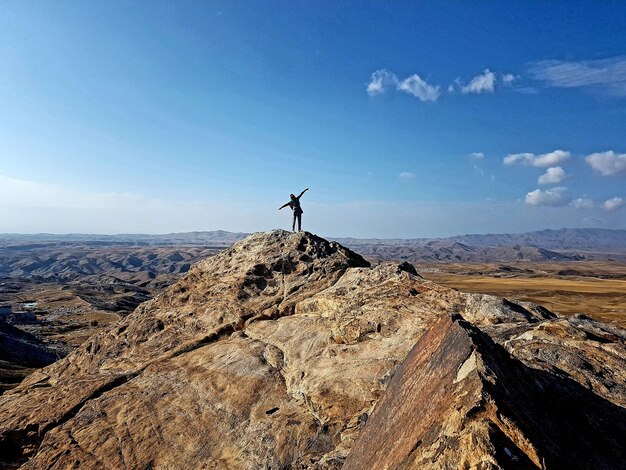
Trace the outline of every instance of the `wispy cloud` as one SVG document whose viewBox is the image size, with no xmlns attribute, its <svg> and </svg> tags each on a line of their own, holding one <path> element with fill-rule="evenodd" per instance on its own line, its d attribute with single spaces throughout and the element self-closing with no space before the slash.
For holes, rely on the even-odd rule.
<svg viewBox="0 0 626 470">
<path fill-rule="evenodd" d="M 410 172 L 402 172 L 397 176 L 402 180 L 407 181 L 415 179 L 416 175 L 414 173 Z"/>
<path fill-rule="evenodd" d="M 619 209 L 624 205 L 624 201 L 623 198 L 619 197 L 614 197 L 603 202 L 601 206 L 603 210 L 607 212 L 611 212 L 615 211 Z"/>
<path fill-rule="evenodd" d="M 543 82 L 546 86 L 560 88 L 594 88 L 603 90 L 610 94 L 618 96 L 626 96 L 626 57 L 620 56 L 611 58 L 596 60 L 567 61 L 561 60 L 546 60 L 533 63 L 528 70 L 530 77 Z"/>
<path fill-rule="evenodd" d="M 481 93 L 493 93 L 496 80 L 496 75 L 487 68 L 482 74 L 477 75 L 471 79 L 467 85 L 461 87 L 461 91 L 463 94 L 472 93 L 480 94 Z"/>
<path fill-rule="evenodd" d="M 484 153 L 480 152 L 474 152 L 470 154 L 470 158 L 474 160 L 483 160 L 485 157 Z"/>
<path fill-rule="evenodd" d="M 566 205 L 568 201 L 566 197 L 567 188 L 563 187 L 558 187 L 550 189 L 544 190 L 537 189 L 528 193 L 525 198 L 525 203 L 529 205 L 542 206 L 540 205 L 551 206 L 561 206 Z"/>
<path fill-rule="evenodd" d="M 372 73 L 370 81 L 366 88 L 368 95 L 373 96 L 384 93 L 387 88 L 391 86 L 395 87 L 398 82 L 396 75 L 389 71 L 385 69 L 381 69 L 376 71 Z"/>
<path fill-rule="evenodd" d="M 523 86 L 515 88 L 515 91 L 522 94 L 531 95 L 535 95 L 539 93 L 538 89 L 534 87 L 528 86 Z"/>
<path fill-rule="evenodd" d="M 617 154 L 612 151 L 607 151 L 605 152 L 594 153 L 585 157 L 586 162 L 596 171 L 605 176 L 611 176 L 626 173 L 626 154 Z"/>
<path fill-rule="evenodd" d="M 426 82 L 419 75 L 415 74 L 398 83 L 397 88 L 398 90 L 403 91 L 414 96 L 422 101 L 436 101 L 440 95 L 440 87 L 431 85 Z"/>
<path fill-rule="evenodd" d="M 404 79 L 400 79 L 396 74 L 386 69 L 379 69 L 372 73 L 369 81 L 366 85 L 366 90 L 369 96 L 373 96 L 380 95 L 389 89 L 393 89 L 404 92 L 413 96 L 424 102 L 429 101 L 433 102 L 438 100 L 442 92 L 442 86 L 429 83 L 420 75 L 414 74 Z M 494 92 L 498 78 L 497 74 L 486 68 L 483 72 L 473 77 L 467 82 L 458 77 L 449 85 L 443 88 L 444 92 L 447 88 L 448 93 L 453 93 L 458 90 L 463 94 L 472 94 L 492 93 Z M 508 86 L 520 78 L 510 73 L 498 74 L 503 84 Z"/>
<path fill-rule="evenodd" d="M 546 172 L 540 176 L 539 176 L 538 180 L 538 184 L 542 185 L 551 184 L 557 184 L 563 181 L 567 176 L 565 172 L 561 166 L 547 168 Z"/>
<path fill-rule="evenodd" d="M 393 88 L 411 95 L 417 98 L 421 101 L 436 101 L 440 95 L 440 87 L 428 83 L 418 75 L 414 74 L 404 80 L 400 80 L 395 74 L 385 69 L 381 69 L 372 73 L 370 81 L 366 86 L 366 90 L 369 95 L 373 96 L 384 93 L 389 88 Z"/>
<path fill-rule="evenodd" d="M 554 166 L 567 160 L 571 157 L 571 152 L 560 150 L 556 150 L 552 152 L 538 155 L 531 153 L 525 153 L 511 154 L 503 158 L 503 164 L 510 166 L 518 164 L 529 166 L 540 167 L 545 168 Z"/>
<path fill-rule="evenodd" d="M 569 205 L 578 210 L 583 209 L 590 209 L 594 208 L 595 204 L 594 204 L 593 200 L 592 200 L 588 198 L 576 198 L 571 201 Z"/>
</svg>

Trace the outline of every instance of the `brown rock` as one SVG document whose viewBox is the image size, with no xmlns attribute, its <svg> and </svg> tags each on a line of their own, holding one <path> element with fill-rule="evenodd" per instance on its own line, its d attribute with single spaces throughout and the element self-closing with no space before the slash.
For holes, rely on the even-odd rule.
<svg viewBox="0 0 626 470">
<path fill-rule="evenodd" d="M 460 346 L 443 341 L 447 333 L 439 328 L 441 352 L 428 340 L 432 353 L 441 355 L 438 374 L 457 374 L 457 369 L 471 354 L 460 358 L 463 344 L 488 357 L 490 370 L 501 371 L 513 363 L 519 381 L 535 380 L 536 375 L 524 375 L 532 366 L 547 377 L 559 377 L 576 387 L 594 410 L 599 408 L 594 399 L 623 406 L 624 342 L 622 331 L 584 320 L 563 320 L 534 305 L 523 306 L 494 297 L 460 293 L 422 279 L 407 265 L 382 264 L 372 269 L 362 257 L 343 247 L 310 234 L 277 231 L 252 235 L 216 256 L 194 265 L 186 276 L 155 299 L 145 303 L 103 333 L 94 336 L 66 358 L 29 376 L 21 385 L 0 397 L 0 465 L 30 468 L 253 468 L 340 468 L 394 373 L 416 342 L 443 315 L 459 311 L 485 332 L 456 325 Z M 466 439 L 445 447 L 445 455 L 467 455 L 474 441 L 500 449 L 482 427 L 463 427 L 462 412 L 437 418 Z M 467 377 L 453 386 L 467 388 L 467 394 L 490 393 L 503 402 L 469 364 Z M 439 396 L 442 404 L 454 399 L 439 392 L 434 381 L 424 384 L 423 392 Z M 537 394 L 520 394 L 520 407 Z M 579 372 L 575 364 L 591 364 L 589 371 Z M 544 348 L 545 355 L 536 354 L 536 348 Z"/>
<path fill-rule="evenodd" d="M 626 409 L 599 396 L 567 376 L 548 373 L 540 369 L 530 368 L 512 357 L 486 334 L 457 316 L 443 317 L 414 347 L 394 376 L 384 395 L 379 401 L 344 465 L 344 470 L 370 468 L 382 469 L 465 468 L 621 468 L 626 454 Z"/>
</svg>

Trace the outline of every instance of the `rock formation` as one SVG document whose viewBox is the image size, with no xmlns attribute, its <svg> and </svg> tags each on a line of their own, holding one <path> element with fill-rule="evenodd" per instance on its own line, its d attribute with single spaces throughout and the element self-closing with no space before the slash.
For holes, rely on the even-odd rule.
<svg viewBox="0 0 626 470">
<path fill-rule="evenodd" d="M 514 358 L 486 334 L 457 316 L 445 316 L 419 340 L 396 373 L 347 459 L 344 469 L 381 468 L 595 468 L 617 468 L 624 455 L 623 439 L 626 435 L 626 410 L 600 396 L 563 374 L 556 374 L 533 368 Z"/>
<path fill-rule="evenodd" d="M 423 280 L 410 264 L 383 264 L 373 268 L 358 254 L 308 233 L 272 232 L 251 235 L 218 255 L 194 265 L 184 278 L 107 330 L 94 336 L 69 356 L 27 377 L 21 385 L 0 397 L 0 466 L 32 468 L 184 468 L 340 468 L 345 461 L 347 468 L 454 468 L 463 464 L 489 468 L 504 466 L 562 468 L 562 462 L 606 468 L 623 461 L 626 394 L 626 332 L 585 318 L 563 319 L 534 304 L 520 304 L 489 296 L 463 293 Z"/>
</svg>

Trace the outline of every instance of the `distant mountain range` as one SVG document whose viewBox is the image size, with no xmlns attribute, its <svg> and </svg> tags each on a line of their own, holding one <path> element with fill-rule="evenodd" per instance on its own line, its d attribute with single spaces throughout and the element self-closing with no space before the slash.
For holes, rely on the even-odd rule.
<svg viewBox="0 0 626 470">
<path fill-rule="evenodd" d="M 365 239 L 345 238 L 336 240 L 370 259 L 379 261 L 395 259 L 409 261 L 413 263 L 470 262 L 550 261 L 602 260 L 626 261 L 626 230 L 586 229 L 561 229 L 557 230 L 546 230 L 517 234 L 473 234 L 442 238 L 390 239 Z"/>
<path fill-rule="evenodd" d="M 554 250 L 598 250 L 602 251 L 611 250 L 626 251 L 626 230 L 616 230 L 589 228 L 563 228 L 555 230 L 551 229 L 517 234 L 470 234 L 441 238 L 389 239 L 375 239 L 337 238 L 336 240 L 351 246 L 367 245 L 430 246 L 446 246 L 457 243 L 473 247 L 496 247 L 522 245 Z"/>
<path fill-rule="evenodd" d="M 51 277 L 58 278 L 60 274 L 74 275 L 97 274 L 111 271 L 105 267 L 121 272 L 176 272 L 187 267 L 207 253 L 185 253 L 185 251 L 201 249 L 221 250 L 246 237 L 247 233 L 219 231 L 162 234 L 158 235 L 142 234 L 99 235 L 95 234 L 0 234 L 0 275 Z M 442 238 L 388 239 L 330 238 L 356 251 L 374 262 L 389 260 L 406 260 L 413 263 L 548 261 L 603 260 L 626 261 L 626 230 L 588 229 L 561 229 L 539 231 L 517 234 L 471 234 Z M 158 247 L 167 247 L 177 253 L 158 252 Z M 182 262 L 170 262 L 169 255 L 181 257 Z M 122 259 L 126 257 L 135 265 L 128 267 Z M 165 260 L 164 266 L 157 265 L 159 260 Z M 142 251 L 136 247 L 149 249 Z"/>
<path fill-rule="evenodd" d="M 446 247 L 458 243 L 471 248 L 482 247 L 527 246 L 551 250 L 620 251 L 626 250 L 626 230 L 615 230 L 591 228 L 564 228 L 555 230 L 549 229 L 517 234 L 470 234 L 441 238 L 385 239 L 376 239 L 333 237 L 328 238 L 353 247 L 366 245 Z M 87 234 L 0 234 L 0 243 L 15 242 L 31 242 L 84 243 L 88 245 L 109 244 L 138 245 L 195 245 L 228 246 L 246 237 L 248 233 L 222 231 L 212 231 L 176 233 L 154 235 L 148 234 L 129 234 L 109 235 Z"/>
</svg>

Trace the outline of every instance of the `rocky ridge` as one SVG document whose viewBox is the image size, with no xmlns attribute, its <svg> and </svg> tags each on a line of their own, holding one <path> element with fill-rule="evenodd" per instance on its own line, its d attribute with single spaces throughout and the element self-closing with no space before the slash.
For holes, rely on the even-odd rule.
<svg viewBox="0 0 626 470">
<path fill-rule="evenodd" d="M 215 256 L 195 264 L 181 280 L 102 333 L 95 335 L 69 356 L 27 377 L 21 385 L 0 397 L 0 466 L 31 468 L 340 468 L 364 468 L 376 461 L 368 449 L 377 445 L 375 435 L 399 436 L 397 427 L 409 429 L 379 468 L 455 468 L 465 462 L 485 469 L 512 464 L 558 469 L 553 456 L 566 449 L 573 463 L 593 462 L 608 469 L 624 451 L 624 408 L 626 404 L 626 332 L 585 318 L 562 319 L 541 307 L 478 294 L 465 294 L 422 279 L 411 265 L 386 263 L 371 268 L 366 260 L 348 249 L 305 232 L 297 234 L 275 231 L 252 235 Z M 533 402 L 554 400 L 564 396 L 563 411 L 589 407 L 568 421 L 557 414 L 549 423 L 550 436 L 537 430 L 552 411 Z M 589 446 L 567 446 L 567 435 L 594 432 Z M 427 414 L 433 398 L 440 413 Z M 411 416 L 410 426 L 395 417 Z M 614 434 L 593 431 L 600 426 Z"/>
</svg>

